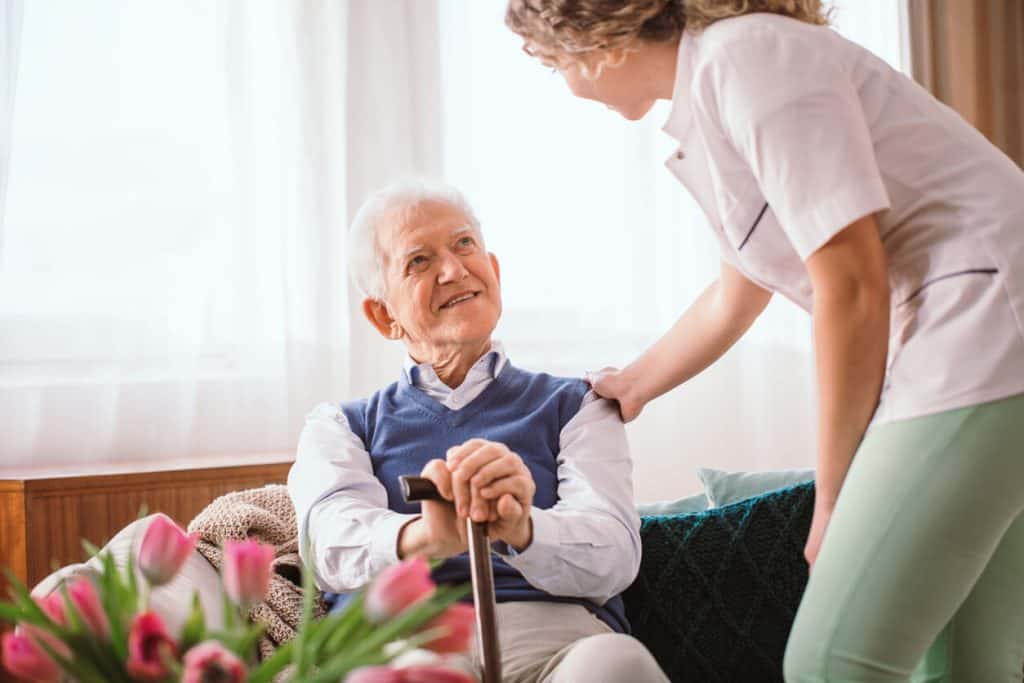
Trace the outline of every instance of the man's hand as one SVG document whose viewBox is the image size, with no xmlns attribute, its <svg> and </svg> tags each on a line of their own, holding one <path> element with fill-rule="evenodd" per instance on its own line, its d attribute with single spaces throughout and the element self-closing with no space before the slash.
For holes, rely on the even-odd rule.
<svg viewBox="0 0 1024 683">
<path fill-rule="evenodd" d="M 447 468 L 451 475 L 451 488 L 458 518 L 464 521 L 466 517 L 478 522 L 489 522 L 488 533 L 492 540 L 501 540 L 519 551 L 525 550 L 532 541 L 532 525 L 530 512 L 536 487 L 530 471 L 519 456 L 503 444 L 480 439 L 472 439 L 447 451 Z"/>
<path fill-rule="evenodd" d="M 465 523 L 456 516 L 454 506 L 446 502 L 425 500 L 421 502 L 422 516 L 402 526 L 398 538 L 398 556 L 402 559 L 411 555 L 424 555 L 430 558 L 447 558 L 466 552 L 468 547 Z M 452 476 L 443 460 L 432 460 L 422 469 L 421 476 L 431 480 L 445 499 L 449 501 L 453 501 L 452 486 Z"/>
</svg>

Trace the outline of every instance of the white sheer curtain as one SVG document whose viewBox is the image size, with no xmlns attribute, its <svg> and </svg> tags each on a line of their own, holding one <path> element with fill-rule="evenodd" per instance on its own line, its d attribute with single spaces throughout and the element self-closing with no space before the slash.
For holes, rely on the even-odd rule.
<svg viewBox="0 0 1024 683">
<path fill-rule="evenodd" d="M 445 175 L 466 192 L 482 218 L 489 247 L 502 261 L 504 312 L 500 331 L 513 361 L 527 368 L 576 375 L 589 368 L 625 364 L 666 329 L 715 276 L 718 268 L 717 248 L 698 207 L 662 166 L 674 143 L 659 130 L 668 114 L 665 102 L 635 125 L 594 103 L 572 98 L 562 79 L 520 52 L 520 40 L 502 25 L 503 2 L 484 3 L 443 0 L 441 7 Z M 714 367 L 652 405 L 628 428 L 635 459 L 636 494 L 642 500 L 676 497 L 696 488 L 696 466 L 746 470 L 806 466 L 814 461 L 814 389 L 810 323 L 805 314 L 778 296 L 748 335 Z M 898 4 L 890 0 L 849 0 L 837 4 L 837 28 L 899 63 Z"/>
<path fill-rule="evenodd" d="M 347 188 L 350 199 L 348 222 L 367 194 L 404 175 L 437 175 L 441 173 L 440 114 L 438 7 L 434 0 L 349 0 L 351 30 L 348 39 L 350 62 L 347 86 L 349 104 L 347 122 L 350 173 Z M 349 341 L 349 360 L 351 371 L 351 397 L 364 396 L 398 379 L 405 349 L 399 343 L 385 341 L 362 316 L 360 294 L 354 290 L 350 303 L 350 313 L 353 319 Z"/>
<path fill-rule="evenodd" d="M 221 453 L 293 451 L 303 416 L 316 401 L 347 394 L 347 281 L 344 268 L 345 134 L 346 4 L 186 0 L 154 2 L 52 0 L 25 4 L 7 200 L 3 218 L 0 275 L 0 465 L 12 465 L 179 458 Z M 5 59 L 3 86 L 13 81 L 14 63 Z M 10 5 L 2 27 L 10 28 Z"/>
<path fill-rule="evenodd" d="M 3 220 L 6 192 L 9 174 L 13 123 L 13 108 L 17 82 L 23 5 L 22 0 L 9 0 L 0 5 L 0 255 L 3 250 Z"/>
</svg>

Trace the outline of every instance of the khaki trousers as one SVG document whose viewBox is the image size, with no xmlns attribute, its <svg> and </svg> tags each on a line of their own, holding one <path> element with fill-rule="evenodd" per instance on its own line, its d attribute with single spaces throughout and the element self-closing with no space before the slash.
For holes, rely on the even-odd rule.
<svg viewBox="0 0 1024 683">
<path fill-rule="evenodd" d="M 497 615 L 502 658 L 503 683 L 514 683 L 664 683 L 669 681 L 648 650 L 632 636 L 616 633 L 582 606 L 572 604 L 541 602 L 509 602 L 497 604 Z M 474 648 L 470 665 L 478 675 L 482 668 L 478 648 Z"/>
</svg>

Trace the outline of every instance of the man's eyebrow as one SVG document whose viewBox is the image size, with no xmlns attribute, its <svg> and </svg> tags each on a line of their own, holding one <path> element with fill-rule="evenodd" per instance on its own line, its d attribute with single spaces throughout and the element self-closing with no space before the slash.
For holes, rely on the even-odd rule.
<svg viewBox="0 0 1024 683">
<path fill-rule="evenodd" d="M 422 245 L 417 245 L 410 248 L 403 253 L 401 257 L 401 261 L 406 261 L 410 257 L 417 253 L 425 250 L 425 247 Z"/>
<path fill-rule="evenodd" d="M 474 237 L 477 236 L 477 230 L 473 226 L 469 225 L 465 225 L 455 229 L 452 233 L 452 237 L 456 238 L 468 233 L 472 234 Z"/>
</svg>

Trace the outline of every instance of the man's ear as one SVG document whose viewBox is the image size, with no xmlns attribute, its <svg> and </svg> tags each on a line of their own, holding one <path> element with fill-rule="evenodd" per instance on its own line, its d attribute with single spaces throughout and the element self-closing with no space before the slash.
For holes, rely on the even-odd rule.
<svg viewBox="0 0 1024 683">
<path fill-rule="evenodd" d="M 498 260 L 496 256 L 493 252 L 488 252 L 489 259 L 496 275 L 496 277 L 500 285 L 501 277 L 500 268 Z"/>
<path fill-rule="evenodd" d="M 399 324 L 392 316 L 385 302 L 374 299 L 368 298 L 363 301 L 363 311 L 365 316 L 374 328 L 376 328 L 381 335 L 388 339 L 397 340 L 402 337 L 402 330 Z"/>
</svg>

